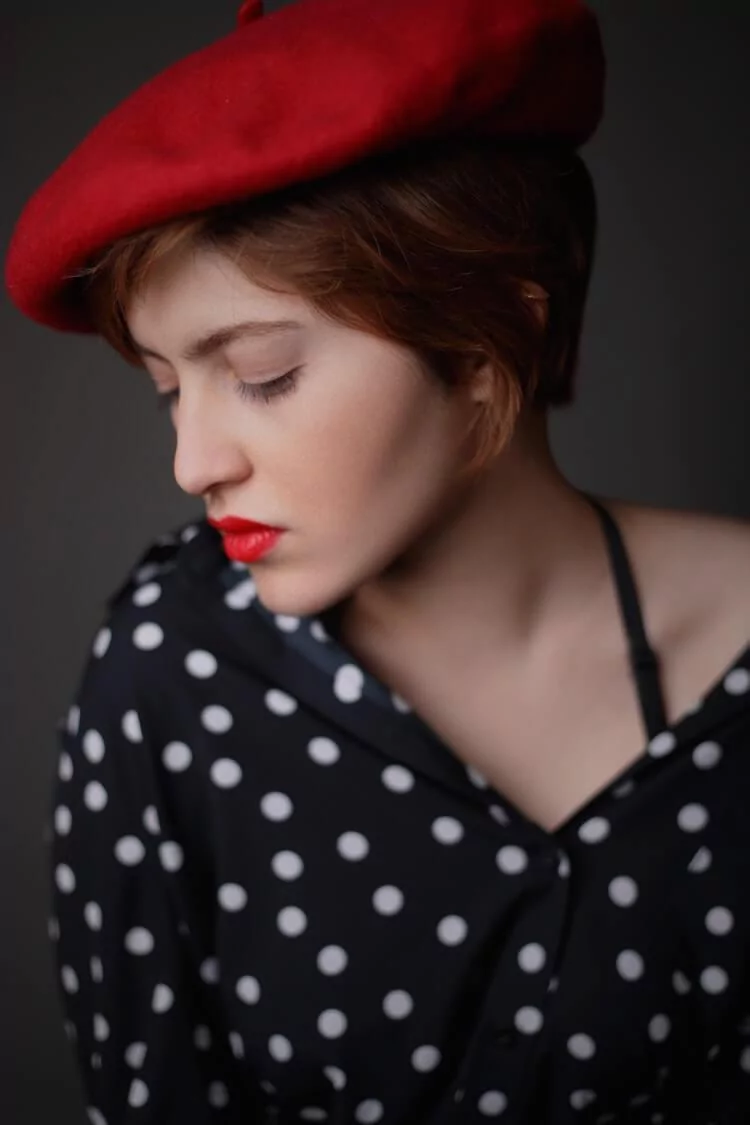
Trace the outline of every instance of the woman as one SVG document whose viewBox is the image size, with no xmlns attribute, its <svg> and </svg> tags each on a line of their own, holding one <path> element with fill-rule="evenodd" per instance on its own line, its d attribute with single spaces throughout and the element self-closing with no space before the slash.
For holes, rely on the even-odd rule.
<svg viewBox="0 0 750 1125">
<path fill-rule="evenodd" d="M 8 265 L 9 290 L 25 313 L 59 329 L 100 332 L 130 363 L 146 369 L 172 416 L 177 484 L 204 503 L 207 515 L 150 545 L 111 600 L 65 721 L 54 801 L 54 915 L 50 929 L 92 1125 L 319 1121 L 438 1125 L 498 1118 L 519 1125 L 622 1122 L 738 1125 L 750 1115 L 750 828 L 748 824 L 750 668 L 747 522 L 597 498 L 574 488 L 554 462 L 546 433 L 549 408 L 571 402 L 596 223 L 592 184 L 576 150 L 599 120 L 603 62 L 593 17 L 575 2 L 306 0 L 271 16 L 245 4 L 238 32 L 159 77 L 106 120 L 27 208 Z M 262 73 L 262 114 L 242 83 Z"/>
</svg>

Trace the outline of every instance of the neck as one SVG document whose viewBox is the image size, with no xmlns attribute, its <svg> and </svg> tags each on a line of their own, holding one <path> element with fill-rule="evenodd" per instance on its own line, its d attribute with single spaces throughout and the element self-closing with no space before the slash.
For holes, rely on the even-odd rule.
<svg viewBox="0 0 750 1125">
<path fill-rule="evenodd" d="M 587 498 L 564 478 L 551 457 L 545 419 L 534 419 L 519 430 L 496 463 L 468 485 L 463 483 L 420 539 L 387 570 L 359 588 L 343 608 L 339 631 L 347 638 L 367 638 L 367 644 L 402 642 L 441 647 L 454 660 L 474 664 L 548 651 L 591 630 L 605 598 L 611 597 L 611 573 L 601 521 Z"/>
</svg>

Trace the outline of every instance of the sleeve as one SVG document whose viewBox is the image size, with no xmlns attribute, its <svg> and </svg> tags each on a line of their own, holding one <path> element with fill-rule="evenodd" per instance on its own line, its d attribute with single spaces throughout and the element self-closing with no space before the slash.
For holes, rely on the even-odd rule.
<svg viewBox="0 0 750 1125">
<path fill-rule="evenodd" d="M 159 840 L 153 757 L 156 750 L 142 726 L 127 668 L 95 655 L 110 639 L 109 627 L 99 631 L 74 704 L 58 726 L 59 751 L 52 798 L 49 846 L 52 912 L 50 930 L 67 1034 L 73 1042 L 90 1125 L 232 1125 L 259 1121 L 247 1096 L 241 1106 L 241 1080 L 220 1021 L 195 966 L 195 952 L 187 939 L 186 923 L 179 917 L 172 888 L 182 850 L 178 840 Z"/>
</svg>

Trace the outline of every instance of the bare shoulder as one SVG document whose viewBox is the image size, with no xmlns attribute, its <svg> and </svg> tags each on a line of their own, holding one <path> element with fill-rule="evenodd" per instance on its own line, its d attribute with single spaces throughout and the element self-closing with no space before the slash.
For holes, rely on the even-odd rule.
<svg viewBox="0 0 750 1125">
<path fill-rule="evenodd" d="M 620 526 L 634 569 L 639 586 L 651 601 L 651 615 L 669 632 L 700 623 L 706 628 L 712 623 L 750 638 L 750 519 L 690 509 L 664 508 L 608 499 L 604 501 Z"/>
</svg>

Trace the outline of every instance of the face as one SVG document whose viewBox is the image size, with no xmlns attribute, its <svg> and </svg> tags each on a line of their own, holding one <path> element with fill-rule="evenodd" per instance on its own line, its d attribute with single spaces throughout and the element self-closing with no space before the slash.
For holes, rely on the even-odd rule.
<svg viewBox="0 0 750 1125">
<path fill-rule="evenodd" d="M 299 296 L 275 294 L 256 286 L 228 259 L 207 250 L 161 263 L 126 313 L 128 325 L 158 392 L 179 392 L 170 408 L 176 439 L 174 474 L 180 489 L 206 501 L 208 517 L 234 515 L 287 529 L 270 552 L 249 566 L 260 600 L 271 612 L 294 615 L 317 614 L 405 561 L 459 500 L 458 474 L 467 456 L 465 430 L 478 405 L 466 388 L 447 397 L 406 348 L 326 319 Z M 186 355 L 194 341 L 243 321 L 296 321 L 299 327 L 262 335 L 242 334 L 205 354 Z M 266 401 L 253 395 L 258 385 L 297 370 L 285 393 Z"/>
</svg>

